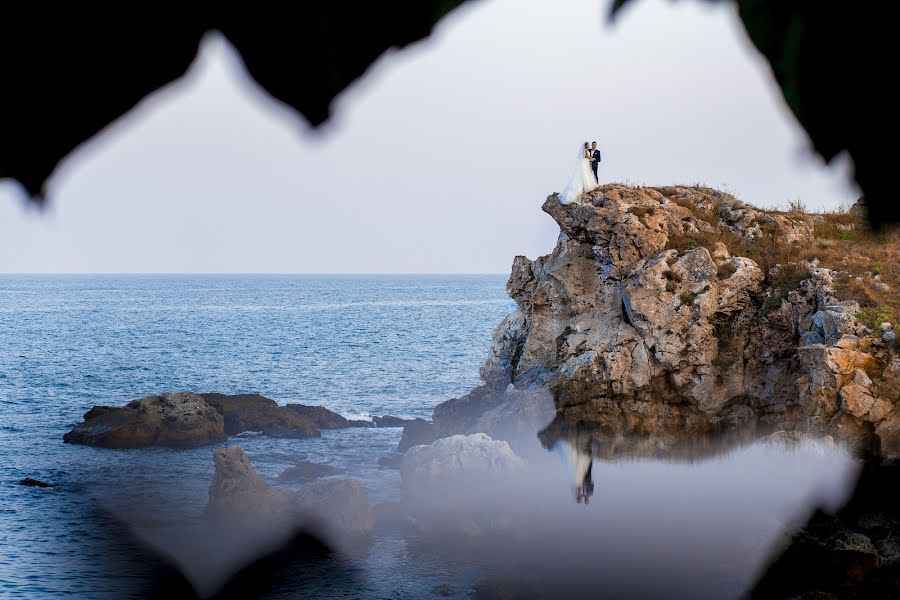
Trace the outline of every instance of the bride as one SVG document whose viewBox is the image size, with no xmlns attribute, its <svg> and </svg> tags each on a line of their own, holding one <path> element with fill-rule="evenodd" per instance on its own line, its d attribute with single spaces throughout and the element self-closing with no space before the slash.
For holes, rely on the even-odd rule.
<svg viewBox="0 0 900 600">
<path fill-rule="evenodd" d="M 599 187 L 597 180 L 594 176 L 591 167 L 590 148 L 588 142 L 585 141 L 583 149 L 579 152 L 578 167 L 561 195 L 561 201 L 565 204 L 569 203 L 579 198 L 583 193 L 591 191 Z"/>
</svg>

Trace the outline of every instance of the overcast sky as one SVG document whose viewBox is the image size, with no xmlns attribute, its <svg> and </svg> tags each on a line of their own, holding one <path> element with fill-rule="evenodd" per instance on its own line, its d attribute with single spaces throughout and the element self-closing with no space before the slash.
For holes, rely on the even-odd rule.
<svg viewBox="0 0 900 600">
<path fill-rule="evenodd" d="M 562 189 L 574 168 L 579 143 L 596 139 L 603 153 L 600 180 L 650 184 L 705 183 L 762 206 L 778 206 L 799 198 L 811 208 L 831 208 L 854 201 L 859 192 L 848 183 L 849 162 L 827 167 L 811 154 L 807 138 L 787 110 L 763 60 L 752 49 L 731 5 L 640 0 L 610 28 L 605 22 L 606 0 L 487 0 L 451 14 L 428 41 L 386 55 L 337 102 L 334 120 L 321 134 L 266 98 L 246 79 L 239 59 L 221 37 L 208 40 L 188 76 L 144 102 L 138 109 L 71 156 L 51 180 L 49 211 L 26 208 L 13 185 L 0 185 L 0 272 L 91 272 L 506 273 L 515 255 L 539 256 L 552 250 L 559 228 L 539 208 L 547 195 Z"/>
</svg>

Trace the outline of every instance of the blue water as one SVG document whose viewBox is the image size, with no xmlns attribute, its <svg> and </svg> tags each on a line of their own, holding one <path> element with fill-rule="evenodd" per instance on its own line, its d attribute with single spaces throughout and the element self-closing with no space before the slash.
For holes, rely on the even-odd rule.
<svg viewBox="0 0 900 600">
<path fill-rule="evenodd" d="M 280 401 L 322 405 L 348 416 L 387 415 L 429 418 L 434 404 L 464 393 L 478 383 L 478 368 L 485 358 L 494 326 L 513 308 L 501 276 L 1 276 L 0 281 L 0 596 L 123 597 L 131 588 L 129 558 L 116 550 L 121 540 L 98 524 L 105 518 L 93 510 L 113 489 L 117 506 L 125 504 L 159 522 L 176 521 L 186 512 L 202 510 L 213 471 L 212 448 L 178 451 L 156 449 L 121 451 L 62 444 L 62 436 L 95 404 L 120 405 L 129 400 L 171 390 L 255 392 Z M 373 503 L 397 496 L 398 473 L 377 469 L 377 459 L 397 445 L 400 429 L 325 431 L 319 440 L 279 440 L 250 436 L 235 440 L 247 449 L 259 474 L 270 481 L 300 459 L 328 462 L 345 469 L 345 474 L 363 480 Z M 415 591 L 445 582 L 425 562 L 408 567 L 419 580 L 409 591 L 401 580 L 375 582 L 376 596 L 416 597 Z M 387 541 L 372 552 L 385 566 L 401 560 Z M 16 486 L 26 475 L 58 485 L 48 490 Z"/>
<path fill-rule="evenodd" d="M 62 443 L 62 438 L 94 404 L 120 405 L 132 399 L 174 390 L 258 393 L 280 401 L 322 405 L 352 418 L 389 414 L 406 417 L 429 417 L 435 404 L 467 392 L 478 383 L 478 370 L 487 353 L 493 329 L 513 307 L 500 276 L 0 276 L 0 597 L 138 598 L 153 574 L 117 521 L 125 518 L 135 531 L 173 531 L 200 520 L 213 474 L 212 447 L 181 451 L 162 449 L 112 450 Z M 528 579 L 535 585 L 572 574 L 600 596 L 643 598 L 662 585 L 664 597 L 699 598 L 740 597 L 790 526 L 799 523 L 824 499 L 837 507 L 855 472 L 853 462 L 841 451 L 796 451 L 757 445 L 683 464 L 646 460 L 594 464 L 595 495 L 589 506 L 576 503 L 569 471 L 554 453 L 545 452 L 534 439 L 539 454 L 528 456 L 528 471 L 516 489 L 500 495 L 504 508 L 525 519 L 519 541 L 487 560 L 469 558 L 465 552 L 428 548 L 414 538 L 382 526 L 365 555 L 337 563 L 315 563 L 313 579 L 301 581 L 274 597 L 399 598 L 468 597 L 471 587 L 488 576 Z M 401 429 L 355 428 L 322 432 L 322 438 L 295 440 L 242 435 L 228 441 L 244 446 L 260 476 L 277 486 L 277 475 L 300 460 L 330 463 L 363 482 L 372 504 L 400 498 L 399 472 L 378 468 L 377 459 L 395 449 Z M 16 485 L 25 476 L 53 482 L 53 489 L 37 489 Z"/>
</svg>

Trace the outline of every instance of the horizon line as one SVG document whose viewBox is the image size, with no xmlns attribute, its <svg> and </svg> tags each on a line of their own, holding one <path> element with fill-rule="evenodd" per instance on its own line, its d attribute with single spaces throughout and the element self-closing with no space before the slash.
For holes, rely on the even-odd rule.
<svg viewBox="0 0 900 600">
<path fill-rule="evenodd" d="M 0 272 L 0 276 L 99 276 L 103 275 L 122 276 L 162 275 L 177 276 L 276 276 L 411 276 L 506 276 L 506 273 L 494 272 L 166 272 L 162 271 L 120 272 L 12 272 Z"/>
</svg>

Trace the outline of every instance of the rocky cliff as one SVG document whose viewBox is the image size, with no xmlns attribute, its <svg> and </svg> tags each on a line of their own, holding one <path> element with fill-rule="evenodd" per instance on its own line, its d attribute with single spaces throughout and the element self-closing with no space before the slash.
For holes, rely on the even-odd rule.
<svg viewBox="0 0 900 600">
<path fill-rule="evenodd" d="M 759 210 L 719 191 L 694 187 L 640 188 L 608 184 L 567 205 L 554 193 L 542 207 L 560 226 L 560 236 L 551 254 L 532 260 L 517 256 L 506 288 L 519 307 L 497 327 L 490 355 L 481 370 L 484 385 L 465 396 L 437 406 L 433 419 L 438 435 L 486 430 L 498 412 L 528 416 L 527 402 L 539 389 L 551 390 L 560 419 L 592 422 L 607 439 L 653 439 L 658 446 L 671 448 L 704 434 L 748 428 L 813 430 L 831 434 L 861 454 L 900 455 L 900 411 L 895 410 L 900 392 L 900 359 L 894 357 L 893 334 L 874 330 L 859 320 L 860 305 L 838 297 L 836 282 L 851 275 L 823 267 L 812 252 L 817 218 L 809 215 Z"/>
</svg>

